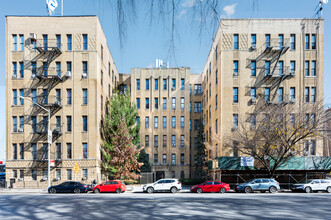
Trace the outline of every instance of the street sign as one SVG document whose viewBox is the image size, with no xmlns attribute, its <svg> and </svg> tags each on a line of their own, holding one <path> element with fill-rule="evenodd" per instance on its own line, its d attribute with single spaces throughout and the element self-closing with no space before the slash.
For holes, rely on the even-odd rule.
<svg viewBox="0 0 331 220">
<path fill-rule="evenodd" d="M 73 168 L 74 172 L 79 173 L 77 172 L 81 169 L 80 168 L 77 162 L 76 163 Z"/>
<path fill-rule="evenodd" d="M 55 161 L 54 160 L 50 160 L 50 166 L 53 167 L 55 166 Z"/>
<path fill-rule="evenodd" d="M 48 130 L 48 143 L 51 144 L 52 142 L 52 131 L 50 130 Z"/>
<path fill-rule="evenodd" d="M 254 166 L 254 158 L 252 157 L 241 157 L 241 166 L 247 167 L 250 166 Z"/>
</svg>

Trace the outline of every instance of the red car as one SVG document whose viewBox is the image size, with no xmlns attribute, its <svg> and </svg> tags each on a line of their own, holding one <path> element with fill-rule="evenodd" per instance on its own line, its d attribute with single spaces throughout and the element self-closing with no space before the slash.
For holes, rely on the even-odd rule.
<svg viewBox="0 0 331 220">
<path fill-rule="evenodd" d="M 102 183 L 94 187 L 92 191 L 95 193 L 106 192 L 112 192 L 121 193 L 126 191 L 126 186 L 122 181 L 118 180 L 111 180 Z"/>
<path fill-rule="evenodd" d="M 202 184 L 198 185 L 196 185 L 192 186 L 190 190 L 191 190 L 191 192 L 201 193 L 204 192 L 214 192 L 225 193 L 225 192 L 230 190 L 230 188 L 229 184 L 224 183 L 219 181 L 209 181 Z"/>
</svg>

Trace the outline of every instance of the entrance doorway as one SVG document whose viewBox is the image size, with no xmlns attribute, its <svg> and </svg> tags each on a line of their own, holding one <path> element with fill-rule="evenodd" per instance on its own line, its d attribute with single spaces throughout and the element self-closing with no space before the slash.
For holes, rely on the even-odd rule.
<svg viewBox="0 0 331 220">
<path fill-rule="evenodd" d="M 163 171 L 156 171 L 156 181 L 160 179 L 163 179 L 165 176 L 165 172 Z"/>
</svg>

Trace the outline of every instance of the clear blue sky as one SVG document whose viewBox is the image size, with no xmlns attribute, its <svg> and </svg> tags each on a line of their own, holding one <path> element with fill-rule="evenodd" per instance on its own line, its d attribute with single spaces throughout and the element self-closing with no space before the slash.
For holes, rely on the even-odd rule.
<svg viewBox="0 0 331 220">
<path fill-rule="evenodd" d="M 201 73 L 211 46 L 212 40 L 212 32 L 207 30 L 200 36 L 197 29 L 191 30 L 192 22 L 188 13 L 190 9 L 182 3 L 194 3 L 195 0 L 184 0 L 180 2 L 176 18 L 177 28 L 177 32 L 175 44 L 175 52 L 169 55 L 168 51 L 169 47 L 169 30 L 160 24 L 150 26 L 150 20 L 145 11 L 142 10 L 138 3 L 146 0 L 137 0 L 138 18 L 134 25 L 129 22 L 123 49 L 120 47 L 119 42 L 115 11 L 106 0 L 64 0 L 64 15 L 97 15 L 100 21 L 107 38 L 109 46 L 119 72 L 122 73 L 129 73 L 131 67 L 146 67 L 155 65 L 155 59 L 159 58 L 164 60 L 168 59 L 171 67 L 182 66 L 186 66 L 190 67 L 192 73 Z M 315 8 L 319 1 L 313 0 L 219 0 L 222 10 L 221 15 L 231 18 L 312 18 Z M 0 15 L 0 125 L 0 160 L 5 160 L 5 121 L 6 117 L 5 112 L 5 15 L 47 15 L 45 7 L 45 0 L 1 0 Z M 330 58 L 331 54 L 331 30 L 330 21 L 331 17 L 330 3 L 324 7 L 323 14 L 325 21 L 325 49 L 324 83 L 325 87 L 324 92 L 327 103 L 331 103 L 331 86 L 327 85 L 331 82 L 330 70 L 331 66 Z M 60 6 L 61 0 L 58 0 L 59 6 L 56 10 L 56 15 L 60 15 Z"/>
</svg>

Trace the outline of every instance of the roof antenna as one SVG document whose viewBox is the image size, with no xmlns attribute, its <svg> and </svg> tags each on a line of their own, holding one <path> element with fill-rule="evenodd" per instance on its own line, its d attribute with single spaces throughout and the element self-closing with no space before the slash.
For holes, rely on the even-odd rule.
<svg viewBox="0 0 331 220">
<path fill-rule="evenodd" d="M 320 0 L 318 4 L 315 9 L 316 12 L 313 17 L 316 18 L 314 17 L 321 18 L 322 16 L 323 4 L 325 4 L 325 6 L 328 2 L 328 0 Z"/>
</svg>

